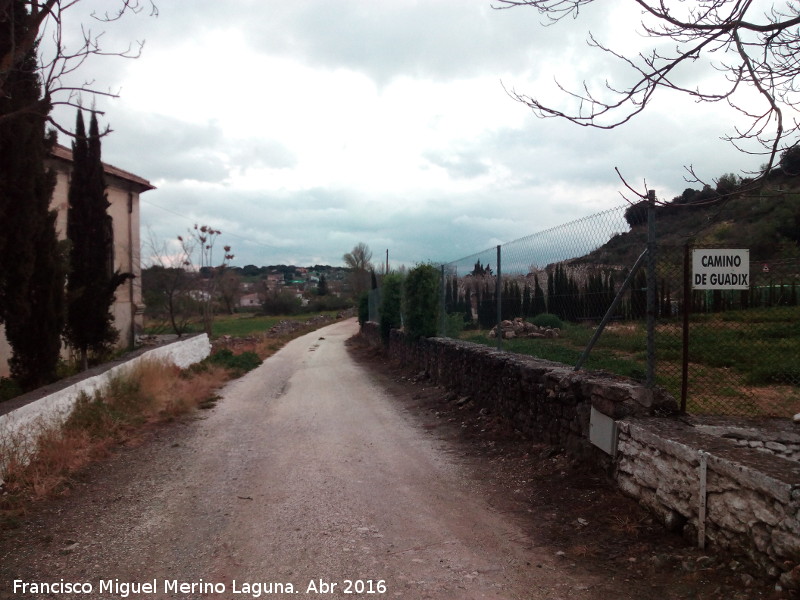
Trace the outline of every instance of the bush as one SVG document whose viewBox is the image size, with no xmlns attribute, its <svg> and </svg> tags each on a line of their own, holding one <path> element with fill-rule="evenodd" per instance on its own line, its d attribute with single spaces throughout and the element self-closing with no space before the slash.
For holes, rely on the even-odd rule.
<svg viewBox="0 0 800 600">
<path fill-rule="evenodd" d="M 344 310 L 352 306 L 352 301 L 346 298 L 333 295 L 326 295 L 322 296 L 316 296 L 311 299 L 306 307 L 305 306 L 304 312 L 313 313 Z"/>
<path fill-rule="evenodd" d="M 445 333 L 447 337 L 457 339 L 465 328 L 466 324 L 462 313 L 455 313 L 447 316 L 446 324 L 446 331 Z"/>
<path fill-rule="evenodd" d="M 254 369 L 260 365 L 262 361 L 257 354 L 251 351 L 242 352 L 241 354 L 234 354 L 230 349 L 224 348 L 208 357 L 207 361 L 212 364 L 219 366 L 234 372 L 237 376 Z"/>
<path fill-rule="evenodd" d="M 402 275 L 398 273 L 389 273 L 384 277 L 381 292 L 380 315 L 380 329 L 382 339 L 385 345 L 388 345 L 390 329 L 402 327 L 402 293 L 404 280 Z"/>
<path fill-rule="evenodd" d="M 5 377 L 0 377 L 0 402 L 13 398 L 22 394 L 23 393 L 21 387 L 12 379 Z"/>
<path fill-rule="evenodd" d="M 550 313 L 541 313 L 528 321 L 539 327 L 545 327 L 563 329 L 565 324 L 555 315 Z"/>
<path fill-rule="evenodd" d="M 292 315 L 300 312 L 302 302 L 294 293 L 287 290 L 280 290 L 282 291 L 270 293 L 264 301 L 262 305 L 263 313 L 267 315 Z"/>
<path fill-rule="evenodd" d="M 358 320 L 360 325 L 363 326 L 369 319 L 369 292 L 364 292 L 359 296 L 358 307 Z"/>
<path fill-rule="evenodd" d="M 431 264 L 422 264 L 415 267 L 407 275 L 404 286 L 405 298 L 405 328 L 412 341 L 421 337 L 434 337 L 437 333 L 437 325 L 439 305 L 439 288 L 440 274 L 436 267 Z"/>
</svg>

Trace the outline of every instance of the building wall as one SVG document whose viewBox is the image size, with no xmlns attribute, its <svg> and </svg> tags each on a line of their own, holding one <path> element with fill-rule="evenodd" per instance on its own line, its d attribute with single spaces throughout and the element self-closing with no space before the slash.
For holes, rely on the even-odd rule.
<svg viewBox="0 0 800 600">
<path fill-rule="evenodd" d="M 115 326 L 120 333 L 119 346 L 132 346 L 135 336 L 141 333 L 143 325 L 143 307 L 141 283 L 139 215 L 139 194 L 129 189 L 120 181 L 115 178 L 108 178 L 108 199 L 111 204 L 109 210 L 114 226 L 114 261 L 115 269 L 124 273 L 132 273 L 135 279 L 129 279 L 117 289 L 115 302 L 112 308 Z"/>
<path fill-rule="evenodd" d="M 112 218 L 114 235 L 114 265 L 119 271 L 133 273 L 134 279 L 128 280 L 117 289 L 116 298 L 111 310 L 116 328 L 120 333 L 118 347 L 123 348 L 132 346 L 136 335 L 142 332 L 144 310 L 141 287 L 139 193 L 142 188 L 140 184 L 106 173 L 107 196 L 111 205 L 108 211 Z M 50 208 L 57 211 L 56 227 L 58 239 L 66 239 L 67 228 L 68 195 L 71 163 L 63 159 L 53 158 L 50 165 L 55 169 L 57 177 Z M 11 355 L 11 349 L 6 341 L 4 327 L 0 326 L 0 376 L 9 376 L 8 361 Z M 68 359 L 69 351 L 65 348 L 63 352 L 64 357 Z"/>
</svg>

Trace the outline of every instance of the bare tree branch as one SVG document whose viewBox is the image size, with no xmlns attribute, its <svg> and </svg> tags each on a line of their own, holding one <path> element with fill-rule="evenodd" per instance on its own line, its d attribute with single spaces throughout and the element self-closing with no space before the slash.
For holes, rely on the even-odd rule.
<svg viewBox="0 0 800 600">
<path fill-rule="evenodd" d="M 125 48 L 108 49 L 102 44 L 104 32 L 95 32 L 84 23 L 69 23 L 70 17 L 82 0 L 0 0 L 0 39 L 9 39 L 10 43 L 0 46 L 0 98 L 6 95 L 5 85 L 10 75 L 34 49 L 39 49 L 39 72 L 42 88 L 42 98 L 30 107 L 7 114 L 0 114 L 0 121 L 13 118 L 22 112 L 35 112 L 47 115 L 53 106 L 61 104 L 78 106 L 82 95 L 116 97 L 118 92 L 98 89 L 90 78 L 78 86 L 68 81 L 70 76 L 84 67 L 88 59 L 97 56 L 116 56 L 124 58 L 139 58 L 145 42 L 139 41 L 128 44 Z M 100 23 L 109 23 L 122 19 L 125 15 L 142 13 L 148 6 L 150 16 L 158 16 L 158 10 L 153 0 L 113 0 L 113 9 L 102 14 L 92 13 L 91 18 Z M 68 27 L 81 33 L 81 42 L 71 47 L 66 45 L 64 33 Z M 15 32 L 15 11 L 25 10 L 23 33 Z M 57 127 L 60 131 L 69 133 L 65 127 Z M 16 20 L 22 15 L 16 14 Z"/>
<path fill-rule="evenodd" d="M 612 129 L 626 123 L 646 109 L 658 90 L 670 90 L 687 95 L 698 102 L 714 103 L 723 101 L 742 115 L 749 123 L 722 137 L 743 152 L 766 157 L 766 163 L 756 175 L 766 175 L 774 166 L 780 153 L 798 145 L 800 138 L 800 124 L 796 118 L 785 119 L 800 108 L 800 5 L 796 2 L 776 3 L 771 6 L 751 0 L 699 0 L 691 3 L 678 0 L 634 0 L 643 15 L 640 26 L 645 37 L 653 39 L 652 49 L 633 56 L 627 56 L 602 43 L 590 34 L 588 41 L 590 46 L 613 57 L 632 71 L 635 77 L 631 85 L 620 89 L 607 83 L 600 89 L 593 89 L 585 82 L 580 90 L 571 90 L 557 83 L 560 90 L 577 103 L 577 109 L 569 110 L 548 104 L 535 97 L 512 90 L 506 90 L 512 98 L 527 105 L 539 116 L 561 118 L 585 127 Z M 495 9 L 506 9 L 524 6 L 536 9 L 544 18 L 544 25 L 553 25 L 569 17 L 579 18 L 581 9 L 596 0 L 496 0 Z M 710 70 L 724 75 L 712 82 L 690 87 L 680 83 L 679 75 L 685 67 L 702 60 L 707 62 Z M 753 105 L 752 91 L 760 98 L 760 105 Z"/>
</svg>

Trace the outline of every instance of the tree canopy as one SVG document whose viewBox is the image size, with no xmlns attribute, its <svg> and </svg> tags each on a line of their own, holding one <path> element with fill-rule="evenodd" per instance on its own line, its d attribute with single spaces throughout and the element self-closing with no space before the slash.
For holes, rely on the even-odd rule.
<svg viewBox="0 0 800 600">
<path fill-rule="evenodd" d="M 92 113 L 89 135 L 86 134 L 82 111 L 78 110 L 76 121 L 76 137 L 73 143 L 73 163 L 68 195 L 69 209 L 67 213 L 67 236 L 70 243 L 69 273 L 67 280 L 67 296 L 68 300 L 66 337 L 71 346 L 79 351 L 84 369 L 88 367 L 87 355 L 90 350 L 100 352 L 117 340 L 119 334 L 113 326 L 110 308 L 114 301 L 116 289 L 133 274 L 115 272 L 113 261 L 113 221 L 107 210 L 110 205 L 107 199 L 104 169 L 101 158 L 101 142 L 96 113 Z"/>
<path fill-rule="evenodd" d="M 0 0 L 0 36 L 18 32 L 14 45 L 0 47 L 0 97 L 7 95 L 9 86 L 14 74 L 30 55 L 35 55 L 40 45 L 47 45 L 48 52 L 35 63 L 35 70 L 41 83 L 42 94 L 16 106 L 13 113 L 0 112 L 0 122 L 17 114 L 33 112 L 41 116 L 62 131 L 67 131 L 51 118 L 50 111 L 56 104 L 78 106 L 80 93 L 98 96 L 117 96 L 113 91 L 101 90 L 90 77 L 78 84 L 69 81 L 69 76 L 82 67 L 89 57 L 114 55 L 129 58 L 139 57 L 143 44 L 142 40 L 126 48 L 110 49 L 103 44 L 103 33 L 84 23 L 69 24 L 77 6 L 85 3 L 81 0 Z M 106 11 L 92 12 L 90 18 L 100 24 L 118 20 L 129 14 L 147 12 L 151 15 L 158 15 L 158 10 L 153 0 L 115 0 L 105 3 Z M 80 42 L 69 47 L 64 40 L 68 37 L 65 32 L 68 27 L 80 32 Z"/>
<path fill-rule="evenodd" d="M 4 322 L 7 338 L 14 353 L 10 361 L 12 375 L 23 388 L 30 389 L 54 379 L 59 357 L 63 319 L 63 298 L 64 276 L 55 229 L 55 212 L 50 210 L 50 200 L 55 181 L 55 175 L 45 168 L 44 161 L 55 137 L 45 133 L 46 112 L 50 110 L 46 101 L 41 112 L 28 112 L 25 107 L 41 103 L 40 82 L 37 69 L 36 48 L 34 43 L 18 57 L 13 69 L 3 74 L 3 92 L 0 96 L 0 218 L 4 226 L 0 229 L 0 322 Z M 8 26 L 0 26 L 0 55 L 19 50 L 29 33 L 23 0 L 0 1 L 0 14 Z"/>
</svg>

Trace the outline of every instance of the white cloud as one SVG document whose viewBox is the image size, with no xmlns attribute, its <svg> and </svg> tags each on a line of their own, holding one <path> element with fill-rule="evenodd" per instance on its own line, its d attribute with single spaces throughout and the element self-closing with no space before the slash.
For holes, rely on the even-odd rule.
<svg viewBox="0 0 800 600">
<path fill-rule="evenodd" d="M 389 248 L 392 264 L 453 259 L 623 203 L 616 166 L 632 184 L 655 187 L 661 197 L 671 197 L 686 188 L 683 166 L 690 163 L 709 177 L 758 166 L 717 139 L 732 126 L 733 117 L 720 106 L 704 107 L 666 95 L 628 126 L 606 132 L 582 128 L 554 120 L 540 120 L 508 96 L 502 86 L 564 102 L 553 80 L 569 85 L 623 77 L 618 67 L 584 44 L 589 29 L 614 48 L 636 49 L 643 41 L 632 32 L 640 15 L 619 1 L 591 4 L 579 19 L 544 28 L 535 9 L 493 10 L 488 0 L 386 1 L 363 0 L 283 2 L 196 0 L 189 2 L 160 2 L 158 19 L 139 15 L 111 28 L 109 42 L 147 37 L 144 55 L 136 61 L 98 61 L 91 75 L 104 85 L 122 86 L 122 99 L 99 101 L 114 132 L 104 143 L 105 160 L 152 180 L 159 188 L 143 195 L 142 220 L 164 239 L 171 239 L 196 222 L 220 228 L 241 264 L 341 262 L 341 256 L 362 240 L 378 254 Z M 75 113 L 61 111 L 65 122 L 73 122 Z"/>
</svg>

